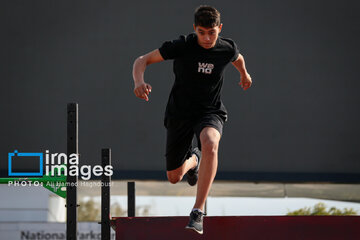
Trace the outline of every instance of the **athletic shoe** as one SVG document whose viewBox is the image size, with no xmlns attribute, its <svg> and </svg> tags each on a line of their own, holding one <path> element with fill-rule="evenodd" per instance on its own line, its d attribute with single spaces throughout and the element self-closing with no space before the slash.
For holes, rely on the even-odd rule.
<svg viewBox="0 0 360 240">
<path fill-rule="evenodd" d="M 191 155 L 195 154 L 197 158 L 197 164 L 195 168 L 193 169 L 188 170 L 187 175 L 187 182 L 188 182 L 190 186 L 195 186 L 198 180 L 198 174 L 200 162 L 201 156 L 201 151 L 197 147 L 192 150 Z"/>
<path fill-rule="evenodd" d="M 195 210 L 190 213 L 190 220 L 188 224 L 185 228 L 185 229 L 189 229 L 194 231 L 200 234 L 203 234 L 203 218 L 205 214 L 197 210 Z"/>
</svg>

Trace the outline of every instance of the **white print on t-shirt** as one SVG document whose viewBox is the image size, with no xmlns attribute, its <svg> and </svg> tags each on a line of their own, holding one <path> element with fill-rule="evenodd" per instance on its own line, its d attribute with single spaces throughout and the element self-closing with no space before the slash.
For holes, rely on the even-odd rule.
<svg viewBox="0 0 360 240">
<path fill-rule="evenodd" d="M 212 72 L 213 67 L 214 69 L 214 65 L 210 63 L 201 63 L 199 62 L 198 72 L 201 72 L 207 74 L 211 74 Z"/>
</svg>

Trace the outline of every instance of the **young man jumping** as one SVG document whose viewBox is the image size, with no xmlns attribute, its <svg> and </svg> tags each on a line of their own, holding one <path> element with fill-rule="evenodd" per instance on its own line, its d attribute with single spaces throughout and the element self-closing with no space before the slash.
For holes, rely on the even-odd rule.
<svg viewBox="0 0 360 240">
<path fill-rule="evenodd" d="M 166 108 L 164 123 L 167 130 L 166 155 L 167 176 L 169 181 L 174 184 L 182 180 L 183 176 L 187 173 L 187 181 L 192 186 L 197 183 L 197 190 L 196 201 L 190 215 L 190 220 L 186 228 L 203 234 L 203 211 L 206 199 L 217 171 L 218 159 L 218 149 L 224 123 L 227 119 L 227 112 L 220 98 L 224 78 L 223 73 L 227 64 L 231 62 L 240 73 L 240 80 L 239 84 L 245 91 L 251 86 L 252 80 L 245 67 L 244 57 L 238 52 L 236 44 L 230 39 L 219 36 L 222 26 L 220 19 L 220 13 L 212 6 L 200 6 L 195 10 L 194 32 L 186 36 L 181 36 L 176 40 L 164 42 L 161 47 L 137 58 L 133 66 L 133 76 L 135 85 L 134 92 L 136 96 L 147 101 L 152 88 L 149 84 L 144 82 L 144 73 L 147 65 L 170 59 L 174 59 L 173 66 L 175 81 Z M 193 147 L 192 142 L 194 135 L 196 135 L 198 147 Z"/>
</svg>

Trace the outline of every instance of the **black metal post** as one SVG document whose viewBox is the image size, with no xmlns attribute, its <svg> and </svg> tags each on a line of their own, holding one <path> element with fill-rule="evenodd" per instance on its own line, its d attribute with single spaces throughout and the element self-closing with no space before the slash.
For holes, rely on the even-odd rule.
<svg viewBox="0 0 360 240">
<path fill-rule="evenodd" d="M 104 174 L 103 174 L 101 178 L 101 232 L 101 240 L 110 240 L 111 235 L 110 226 L 110 185 L 111 177 Z M 107 165 L 111 165 L 111 149 L 102 149 L 102 167 L 104 170 Z"/>
<path fill-rule="evenodd" d="M 66 232 L 67 240 L 76 240 L 77 238 L 77 188 L 78 176 L 70 176 L 68 170 L 67 179 L 67 185 L 66 189 L 67 193 L 66 203 L 67 211 L 67 219 Z M 67 154 L 69 159 L 71 154 L 78 154 L 78 103 L 69 103 L 67 106 Z M 71 165 L 68 161 L 67 168 L 69 170 Z"/>
<path fill-rule="evenodd" d="M 128 182 L 128 213 L 128 217 L 135 217 L 135 182 Z"/>
</svg>

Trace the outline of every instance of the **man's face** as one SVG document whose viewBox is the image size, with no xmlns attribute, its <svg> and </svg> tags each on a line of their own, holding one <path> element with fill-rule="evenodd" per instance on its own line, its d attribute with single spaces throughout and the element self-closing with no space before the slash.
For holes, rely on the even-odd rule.
<svg viewBox="0 0 360 240">
<path fill-rule="evenodd" d="M 221 31 L 222 27 L 222 24 L 220 24 L 220 26 L 213 27 L 211 28 L 207 28 L 200 26 L 194 26 L 195 33 L 197 34 L 198 40 L 198 44 L 202 47 L 206 49 L 209 49 L 215 46 L 218 36 Z"/>
</svg>

